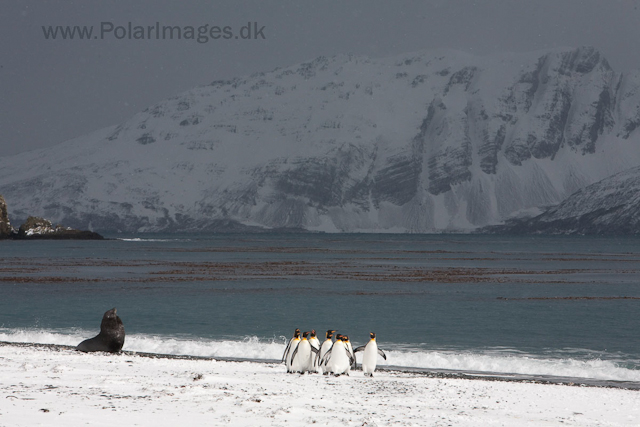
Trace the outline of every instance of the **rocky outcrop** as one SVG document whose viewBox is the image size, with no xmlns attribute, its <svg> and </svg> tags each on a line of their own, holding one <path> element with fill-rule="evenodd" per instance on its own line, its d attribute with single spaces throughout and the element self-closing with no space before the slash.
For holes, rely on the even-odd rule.
<svg viewBox="0 0 640 427">
<path fill-rule="evenodd" d="M 0 239 L 8 238 L 15 234 L 15 231 L 11 225 L 9 220 L 7 206 L 4 197 L 0 194 Z"/>
<path fill-rule="evenodd" d="M 16 238 L 21 239 L 54 239 L 65 240 L 69 239 L 78 240 L 98 240 L 104 238 L 99 234 L 94 232 L 78 230 L 60 225 L 53 225 L 51 221 L 38 217 L 30 216 L 19 228 Z"/>
<path fill-rule="evenodd" d="M 4 197 L 0 194 L 0 239 L 53 239 L 64 240 L 68 239 L 83 240 L 98 240 L 104 238 L 100 234 L 89 231 L 78 230 L 60 225 L 53 225 L 51 221 L 38 217 L 29 216 L 27 220 L 21 225 L 17 231 L 12 228 L 9 221 L 7 205 Z"/>
</svg>

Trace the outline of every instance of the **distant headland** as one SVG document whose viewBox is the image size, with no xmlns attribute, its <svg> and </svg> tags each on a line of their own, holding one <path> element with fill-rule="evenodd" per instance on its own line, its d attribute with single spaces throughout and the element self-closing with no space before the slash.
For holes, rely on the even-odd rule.
<svg viewBox="0 0 640 427">
<path fill-rule="evenodd" d="M 53 225 L 51 221 L 43 218 L 31 216 L 16 230 L 12 227 L 9 219 L 7 205 L 4 197 L 0 194 L 0 239 L 27 240 L 43 239 L 64 240 L 100 240 L 105 238 L 102 235 L 88 230 L 78 230 L 60 225 Z"/>
</svg>

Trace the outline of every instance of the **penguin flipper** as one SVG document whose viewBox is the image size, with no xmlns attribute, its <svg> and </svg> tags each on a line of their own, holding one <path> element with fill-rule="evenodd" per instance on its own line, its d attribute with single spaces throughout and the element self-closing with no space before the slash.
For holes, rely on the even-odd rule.
<svg viewBox="0 0 640 427">
<path fill-rule="evenodd" d="M 291 342 L 290 340 L 283 354 L 282 358 L 282 362 L 285 362 L 286 358 L 291 347 Z"/>
<path fill-rule="evenodd" d="M 323 365 L 327 366 L 326 365 L 330 357 L 330 355 L 332 351 L 333 347 L 331 347 L 325 354 L 320 362 L 321 367 Z"/>
<path fill-rule="evenodd" d="M 383 350 L 379 349 L 378 350 L 378 354 L 384 358 L 384 360 L 388 360 L 387 359 L 386 355 Z"/>
<path fill-rule="evenodd" d="M 353 352 L 354 352 L 354 354 L 360 351 L 364 351 L 364 350 L 366 346 L 360 346 L 356 348 L 355 348 Z"/>
<path fill-rule="evenodd" d="M 311 346 L 311 351 L 317 355 L 318 355 L 320 350 L 317 348 L 313 346 Z"/>
<path fill-rule="evenodd" d="M 356 360 L 354 356 L 349 352 L 348 353 L 350 364 L 350 366 L 354 366 L 356 362 Z"/>
<path fill-rule="evenodd" d="M 296 347 L 291 357 L 291 362 L 293 365 L 293 362 L 298 351 L 299 346 L 296 346 Z"/>
</svg>

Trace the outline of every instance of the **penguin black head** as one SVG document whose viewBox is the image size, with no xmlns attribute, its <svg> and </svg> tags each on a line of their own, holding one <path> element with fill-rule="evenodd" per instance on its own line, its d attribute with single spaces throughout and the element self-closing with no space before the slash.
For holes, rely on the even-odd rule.
<svg viewBox="0 0 640 427">
<path fill-rule="evenodd" d="M 300 330 L 298 329 L 296 329 L 294 333 L 294 338 L 299 338 L 300 336 Z"/>
<path fill-rule="evenodd" d="M 337 332 L 335 331 L 337 330 L 327 330 L 326 334 L 326 338 L 329 339 L 333 337 L 333 333 Z"/>
<path fill-rule="evenodd" d="M 316 336 L 316 332 L 314 328 L 310 333 L 310 337 L 315 338 Z"/>
<path fill-rule="evenodd" d="M 341 334 L 337 334 L 336 336 L 336 340 L 342 341 L 343 335 Z"/>
<path fill-rule="evenodd" d="M 376 334 L 374 332 L 370 332 L 370 337 L 371 339 L 375 339 L 376 338 Z"/>
<path fill-rule="evenodd" d="M 307 339 L 308 335 L 309 337 L 310 332 L 306 331 L 303 334 L 303 339 Z"/>
</svg>

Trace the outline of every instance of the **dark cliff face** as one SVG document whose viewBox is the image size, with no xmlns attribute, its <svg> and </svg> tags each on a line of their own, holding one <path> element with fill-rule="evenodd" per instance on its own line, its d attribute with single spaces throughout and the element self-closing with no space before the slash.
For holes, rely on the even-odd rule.
<svg viewBox="0 0 640 427">
<path fill-rule="evenodd" d="M 420 148 L 414 157 L 419 159 L 423 153 L 427 153 L 426 164 L 421 164 L 428 172 L 428 191 L 434 195 L 445 193 L 450 190 L 452 185 L 471 179 L 471 173 L 469 169 L 471 162 L 471 141 L 469 133 L 469 105 L 461 112 L 452 111 L 450 112 L 441 98 L 437 98 L 432 101 L 427 111 L 427 115 L 422 124 L 419 132 L 414 139 L 414 143 Z M 469 87 L 472 78 L 477 69 L 469 69 L 465 68 L 452 76 L 451 81 L 454 81 L 466 91 Z M 445 92 L 449 91 L 450 86 L 446 86 Z"/>
<path fill-rule="evenodd" d="M 614 101 L 616 88 L 611 86 L 615 84 L 616 76 L 605 59 L 594 48 L 586 47 L 567 52 L 548 54 L 540 57 L 532 70 L 524 72 L 502 100 L 503 112 L 495 139 L 504 142 L 504 129 L 512 128 L 513 132 L 505 147 L 505 155 L 512 164 L 519 165 L 532 157 L 538 159 L 553 158 L 561 147 L 565 144 L 584 153 L 594 153 L 597 141 L 602 134 L 611 131 L 614 125 Z"/>
<path fill-rule="evenodd" d="M 618 80 L 616 88 L 616 95 L 615 99 L 617 104 L 617 111 L 619 111 L 619 130 L 617 136 L 628 139 L 633 132 L 640 126 L 640 70 L 635 70 L 629 73 L 622 74 Z"/>
<path fill-rule="evenodd" d="M 9 220 L 7 206 L 4 196 L 0 195 L 0 238 L 5 238 L 11 236 L 14 232 Z"/>
</svg>

